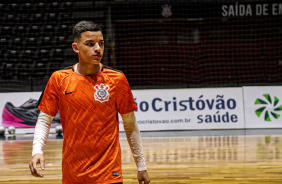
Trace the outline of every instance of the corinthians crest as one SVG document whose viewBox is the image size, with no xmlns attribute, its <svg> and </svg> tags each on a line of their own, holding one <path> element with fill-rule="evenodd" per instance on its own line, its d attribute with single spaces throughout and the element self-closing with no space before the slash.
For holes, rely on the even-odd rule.
<svg viewBox="0 0 282 184">
<path fill-rule="evenodd" d="M 108 101 L 109 101 L 109 99 L 110 95 L 108 91 L 111 88 L 107 85 L 104 85 L 102 82 L 99 87 L 99 85 L 95 85 L 94 88 L 95 90 L 96 88 L 96 91 L 94 95 L 94 99 L 97 101 L 98 101 L 102 103 Z"/>
<path fill-rule="evenodd" d="M 166 18 L 171 16 L 172 15 L 171 6 L 172 5 L 164 4 L 166 5 L 162 5 L 162 12 L 161 13 L 163 17 L 167 17 Z"/>
</svg>

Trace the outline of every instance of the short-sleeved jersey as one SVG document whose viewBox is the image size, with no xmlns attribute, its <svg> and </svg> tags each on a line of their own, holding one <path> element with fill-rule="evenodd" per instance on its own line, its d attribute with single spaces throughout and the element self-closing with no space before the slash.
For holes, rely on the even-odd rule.
<svg viewBox="0 0 282 184">
<path fill-rule="evenodd" d="M 119 128 L 118 113 L 125 114 L 137 110 L 135 102 L 129 85 L 125 76 L 122 72 L 115 70 L 101 64 L 101 71 L 94 75 L 88 76 L 82 76 L 74 71 L 74 66 L 54 72 L 50 78 L 46 87 L 39 100 L 38 107 L 41 111 L 50 115 L 55 116 L 58 110 L 60 111 L 60 118 L 63 129 L 64 138 L 63 147 L 63 157 L 62 164 L 63 184 L 86 183 L 104 184 L 122 182 L 121 157 L 121 151 L 119 141 Z"/>
</svg>

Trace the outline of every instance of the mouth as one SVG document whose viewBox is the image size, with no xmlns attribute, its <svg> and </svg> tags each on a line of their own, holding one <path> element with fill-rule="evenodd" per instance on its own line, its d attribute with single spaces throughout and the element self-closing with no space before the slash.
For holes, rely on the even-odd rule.
<svg viewBox="0 0 282 184">
<path fill-rule="evenodd" d="M 99 54 L 95 55 L 92 56 L 96 58 L 101 58 L 103 56 Z"/>
</svg>

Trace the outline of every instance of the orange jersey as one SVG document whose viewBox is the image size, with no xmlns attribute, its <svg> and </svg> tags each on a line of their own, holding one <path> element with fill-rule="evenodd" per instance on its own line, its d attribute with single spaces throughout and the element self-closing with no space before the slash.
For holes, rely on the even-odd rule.
<svg viewBox="0 0 282 184">
<path fill-rule="evenodd" d="M 51 76 L 47 85 L 40 98 L 38 108 L 42 111 L 50 115 L 55 116 L 58 110 L 60 111 L 60 118 L 63 129 L 64 138 L 62 167 L 63 179 L 63 184 L 86 183 L 105 184 L 122 182 L 121 157 L 121 151 L 119 141 L 119 128 L 118 113 L 125 114 L 137 110 L 130 87 L 125 76 L 122 72 L 115 70 L 101 64 L 101 71 L 94 75 L 90 76 L 82 76 L 74 71 L 74 66 L 61 70 L 57 71 Z"/>
</svg>

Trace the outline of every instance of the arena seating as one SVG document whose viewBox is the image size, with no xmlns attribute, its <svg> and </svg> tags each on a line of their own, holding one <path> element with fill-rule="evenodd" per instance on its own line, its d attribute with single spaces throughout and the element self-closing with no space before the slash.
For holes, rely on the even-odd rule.
<svg viewBox="0 0 282 184">
<path fill-rule="evenodd" d="M 3 88 L 8 87 L 10 91 L 21 86 L 11 86 L 13 81 L 24 80 L 27 82 L 22 85 L 31 85 L 29 81 L 37 81 L 43 78 L 48 78 L 55 71 L 63 67 L 73 64 L 66 60 L 65 55 L 66 48 L 71 46 L 70 40 L 72 27 L 76 23 L 73 19 L 73 6 L 75 2 L 71 0 L 67 1 L 57 0 L 52 1 L 44 0 L 31 0 L 27 1 L 17 0 L 12 0 L 10 1 L 1 1 L 0 6 L 0 34 L 1 32 L 0 41 L 0 62 L 0 83 L 2 87 L 3 91 L 7 91 Z M 45 83 L 41 83 L 42 87 L 46 85 Z"/>
</svg>

